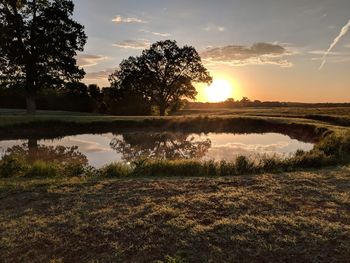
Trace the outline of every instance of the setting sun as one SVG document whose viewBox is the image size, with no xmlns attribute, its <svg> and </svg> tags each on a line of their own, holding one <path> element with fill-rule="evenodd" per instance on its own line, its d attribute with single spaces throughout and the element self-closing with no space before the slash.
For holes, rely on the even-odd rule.
<svg viewBox="0 0 350 263">
<path fill-rule="evenodd" d="M 233 88 L 231 84 L 227 80 L 219 79 L 218 80 L 214 80 L 212 84 L 206 88 L 205 93 L 208 102 L 219 102 L 224 101 L 231 97 L 232 97 L 233 92 Z"/>
</svg>

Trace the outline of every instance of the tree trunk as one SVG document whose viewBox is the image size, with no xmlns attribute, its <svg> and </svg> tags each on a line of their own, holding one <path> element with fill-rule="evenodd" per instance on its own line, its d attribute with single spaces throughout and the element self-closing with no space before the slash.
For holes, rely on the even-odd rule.
<svg viewBox="0 0 350 263">
<path fill-rule="evenodd" d="M 27 114 L 35 114 L 36 112 L 36 106 L 35 95 L 28 93 L 27 92 L 26 99 Z"/>
<path fill-rule="evenodd" d="M 29 139 L 28 140 L 28 160 L 30 160 L 30 162 L 36 162 L 34 161 L 38 160 L 38 140 L 36 139 L 31 138 Z"/>
<path fill-rule="evenodd" d="M 35 99 L 36 93 L 35 72 L 34 67 L 32 63 L 28 63 L 26 66 L 26 100 L 27 114 L 35 114 L 36 110 L 36 104 Z"/>
<path fill-rule="evenodd" d="M 160 117 L 161 116 L 165 116 L 166 108 L 166 107 L 161 105 L 162 106 L 159 106 Z"/>
</svg>

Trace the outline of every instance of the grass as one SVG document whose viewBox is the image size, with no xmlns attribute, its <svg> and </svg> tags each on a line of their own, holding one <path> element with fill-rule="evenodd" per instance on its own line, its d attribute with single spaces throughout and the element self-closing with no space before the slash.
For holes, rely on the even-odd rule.
<svg viewBox="0 0 350 263">
<path fill-rule="evenodd" d="M 190 161 L 141 161 L 131 166 L 119 163 L 109 165 L 98 170 L 79 166 L 61 166 L 56 163 L 35 162 L 31 164 L 11 158 L 0 163 L 0 177 L 0 257 L 2 262 L 165 262 L 169 263 L 196 262 L 347 262 L 350 257 L 350 168 L 349 164 L 350 146 L 350 129 L 346 122 L 350 115 L 348 108 L 299 109 L 295 108 L 207 110 L 183 112 L 177 117 L 156 118 L 151 117 L 120 117 L 59 112 L 40 112 L 35 116 L 29 116 L 17 111 L 0 111 L 0 137 L 45 133 L 49 129 L 60 134 L 72 134 L 96 125 L 96 129 L 143 127 L 159 129 L 165 128 L 181 130 L 196 129 L 243 132 L 247 130 L 271 130 L 284 132 L 292 136 L 318 139 L 315 149 L 308 153 L 299 151 L 294 157 L 283 161 L 275 158 L 269 158 L 258 163 L 242 157 L 231 163 L 221 163 Z"/>
<path fill-rule="evenodd" d="M 325 170 L 304 172 L 216 178 L 112 179 L 76 178 L 26 179 L 1 179 L 0 184 L 0 226 L 1 232 L 0 251 L 2 262 L 152 262 L 157 260 L 171 262 L 174 257 L 185 262 L 346 262 L 350 256 L 350 167 L 344 166 Z"/>
</svg>

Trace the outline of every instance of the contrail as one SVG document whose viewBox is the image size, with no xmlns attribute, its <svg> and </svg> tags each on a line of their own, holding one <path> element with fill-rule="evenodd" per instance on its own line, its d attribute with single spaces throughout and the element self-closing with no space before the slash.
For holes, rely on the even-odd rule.
<svg viewBox="0 0 350 263">
<path fill-rule="evenodd" d="M 346 36 L 346 34 L 350 28 L 350 19 L 347 24 L 342 28 L 339 34 L 334 40 L 328 49 L 325 53 L 323 57 L 323 60 L 320 66 L 319 70 L 321 70 L 324 66 L 326 62 L 327 58 L 327 57 L 331 51 L 336 45 L 345 34 Z"/>
</svg>

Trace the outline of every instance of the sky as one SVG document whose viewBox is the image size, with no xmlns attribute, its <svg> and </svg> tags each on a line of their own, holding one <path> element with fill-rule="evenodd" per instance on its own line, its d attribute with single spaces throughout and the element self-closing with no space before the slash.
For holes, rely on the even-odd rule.
<svg viewBox="0 0 350 263">
<path fill-rule="evenodd" d="M 216 80 L 226 80 L 233 86 L 231 97 L 238 100 L 244 96 L 254 100 L 275 101 L 322 102 L 350 102 L 350 0 L 180 0 L 74 0 L 75 6 L 74 18 L 84 25 L 88 39 L 84 52 L 78 55 L 78 63 L 87 73 L 83 82 L 109 86 L 108 77 L 118 66 L 123 59 L 138 55 L 156 41 L 169 39 L 177 41 L 180 46 L 187 45 L 194 46 L 200 54 L 204 64 Z M 208 101 L 204 85 L 197 85 L 198 91 L 197 101 Z"/>
</svg>

